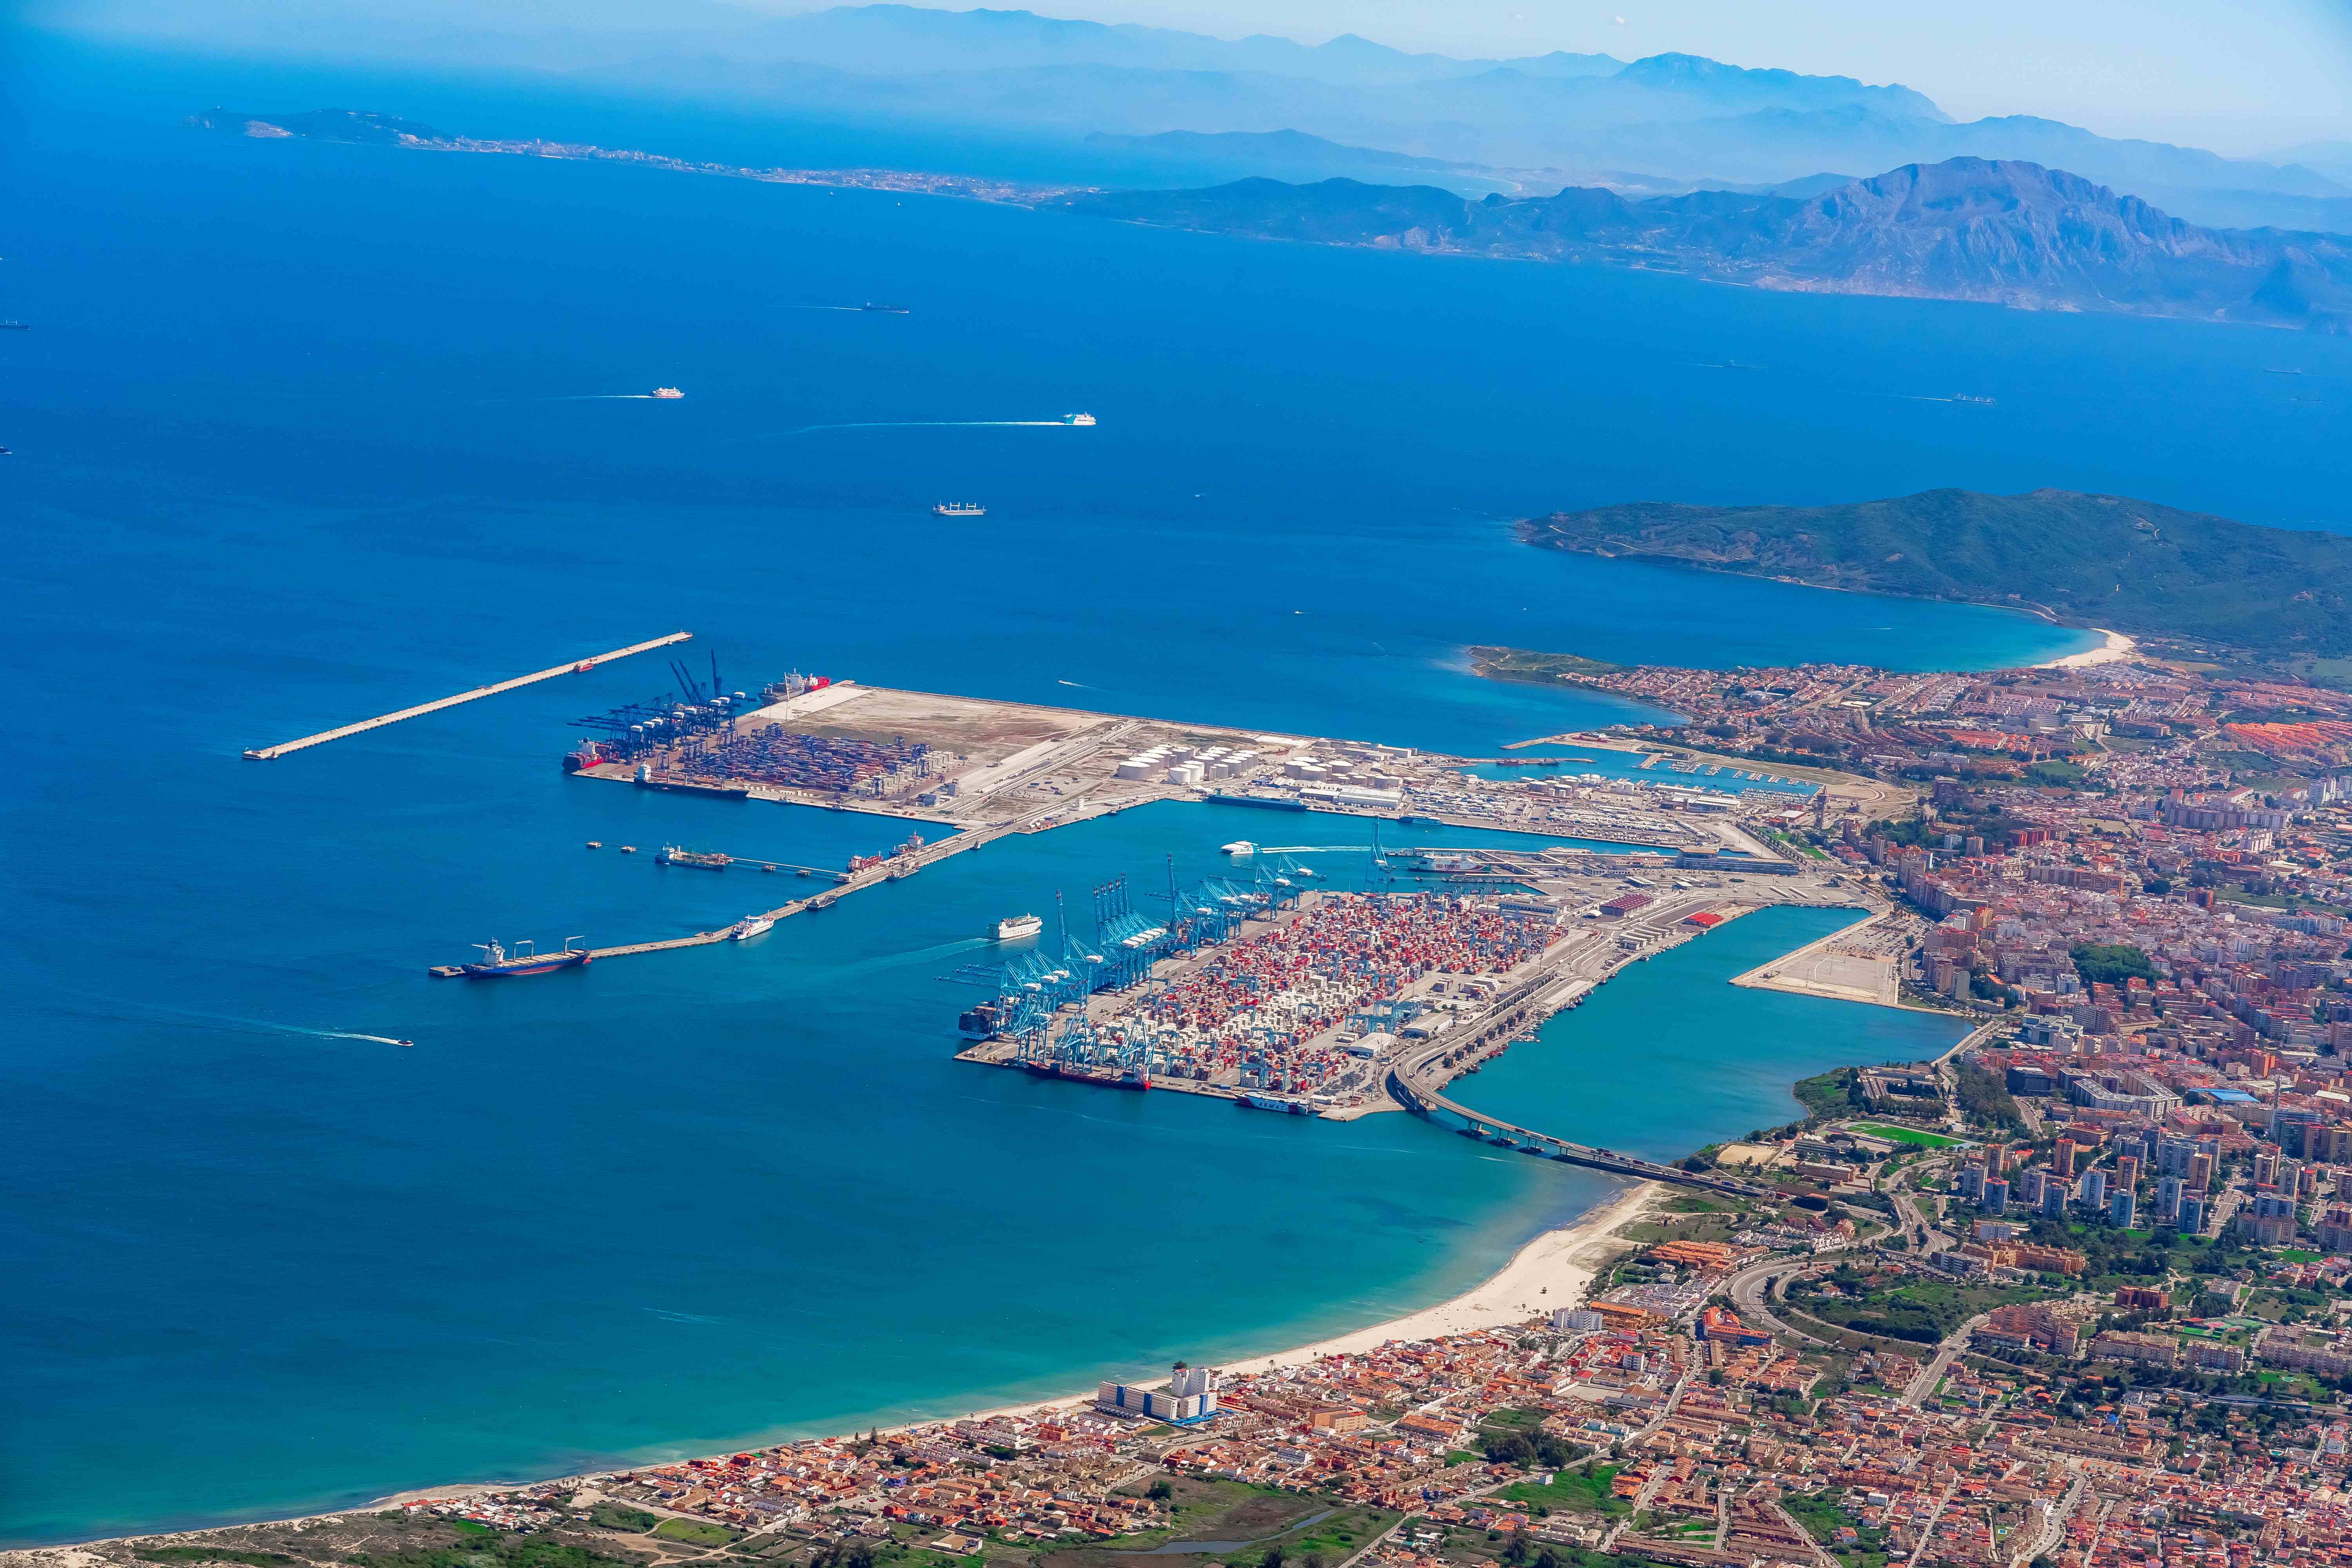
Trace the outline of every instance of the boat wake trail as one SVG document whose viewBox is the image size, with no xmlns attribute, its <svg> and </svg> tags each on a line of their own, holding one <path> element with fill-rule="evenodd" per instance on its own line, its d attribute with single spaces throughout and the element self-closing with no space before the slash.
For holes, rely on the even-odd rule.
<svg viewBox="0 0 2352 1568">
<path fill-rule="evenodd" d="M 408 1040 L 362 1032 L 320 1029 L 302 1026 L 216 1015 L 195 1010 L 135 1001 L 91 996 L 88 999 L 107 1005 L 89 1011 L 127 1023 L 151 1025 L 169 1024 L 175 1028 L 225 1033 L 362 1041 L 397 1046 L 410 1045 Z"/>
<path fill-rule="evenodd" d="M 789 437 L 835 430 L 907 428 L 1057 427 L 1069 426 L 1068 420 L 1048 419 L 1040 420 L 895 421 L 824 424 L 805 426 L 783 433 Z"/>
</svg>

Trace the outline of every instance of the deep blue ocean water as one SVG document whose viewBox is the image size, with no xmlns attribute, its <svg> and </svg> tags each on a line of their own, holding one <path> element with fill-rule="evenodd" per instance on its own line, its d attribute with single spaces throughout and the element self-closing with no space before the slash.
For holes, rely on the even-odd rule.
<svg viewBox="0 0 2352 1568">
<path fill-rule="evenodd" d="M 197 108 L 374 107 L 468 132 L 548 132 L 704 156 L 1108 177 L 1055 151 L 578 100 L 545 87 L 428 84 L 96 54 L 33 39 L 6 56 L 12 199 L 0 222 L 0 663 L 14 703 L 0 826 L 0 1256 L 13 1287 L 0 1309 L 0 1541 L 49 1540 L 329 1505 L 457 1479 L 510 1477 L 1061 1390 L 1097 1374 L 1284 1345 L 1439 1300 L 1606 1190 L 1596 1176 L 1493 1154 L 1402 1117 L 1298 1126 L 1171 1096 L 1108 1096 L 952 1064 L 952 986 L 982 923 L 1104 879 L 1206 873 L 1236 813 L 1168 807 L 992 847 L 746 944 L 626 961 L 518 986 L 436 986 L 422 972 L 491 937 L 619 941 L 693 931 L 774 900 L 772 880 L 670 873 L 581 844 L 684 842 L 819 863 L 893 842 L 897 822 L 670 797 L 562 778 L 572 718 L 659 689 L 657 660 L 609 667 L 261 766 L 238 751 L 685 626 L 742 687 L 793 666 L 873 681 L 1472 752 L 1633 710 L 1469 677 L 1460 648 L 1482 641 L 1710 665 L 1824 657 L 1928 668 L 2043 658 L 2087 641 L 2014 616 L 1573 558 L 1516 545 L 1512 517 L 1628 498 L 1828 501 L 1944 485 L 2098 488 L 2294 526 L 2344 526 L 2352 343 L 2268 333 L 1902 301 L 1770 297 L 1655 277 L 1234 243 L 961 203 L 756 185 L 615 167 L 212 139 L 176 124 Z M 1646 967 L 1475 1081 L 1498 1112 L 1557 1109 L 1601 1142 L 1672 1153 L 1789 1115 L 1790 1078 L 1937 1044 L 1936 1021 L 1710 987 L 1705 1007 L 1648 984 L 1813 934 L 1795 912 L 1753 918 Z M 1041 419 L 1085 408 L 1099 427 L 795 430 L 859 421 Z M 983 527 L 931 519 L 931 500 L 984 499 Z M 664 384 L 684 402 L 565 401 Z M 796 307 L 901 302 L 903 318 Z"/>
</svg>

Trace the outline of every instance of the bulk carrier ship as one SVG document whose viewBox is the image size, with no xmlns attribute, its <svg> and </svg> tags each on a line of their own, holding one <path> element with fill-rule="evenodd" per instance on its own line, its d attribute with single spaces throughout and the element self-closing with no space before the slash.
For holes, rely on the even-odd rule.
<svg viewBox="0 0 2352 1568">
<path fill-rule="evenodd" d="M 562 952 L 546 954 L 520 951 L 536 947 L 530 940 L 518 943 L 518 952 L 510 956 L 499 942 L 475 945 L 487 955 L 483 961 L 462 964 L 461 973 L 468 978 L 513 977 L 541 974 L 562 969 L 586 965 L 593 957 L 587 950 L 575 948 L 571 944 L 583 938 L 567 937 Z"/>
</svg>

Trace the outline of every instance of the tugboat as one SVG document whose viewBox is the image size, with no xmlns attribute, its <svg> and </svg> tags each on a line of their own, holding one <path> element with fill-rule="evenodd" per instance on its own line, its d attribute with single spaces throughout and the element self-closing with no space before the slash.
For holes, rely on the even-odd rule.
<svg viewBox="0 0 2352 1568">
<path fill-rule="evenodd" d="M 526 941 L 517 943 L 517 952 L 511 956 L 499 942 L 475 945 L 487 955 L 483 961 L 461 965 L 462 973 L 468 978 L 536 975 L 564 968 L 583 966 L 592 961 L 590 952 L 572 946 L 583 937 L 567 937 L 562 952 L 553 954 L 537 954 L 533 942 Z"/>
</svg>

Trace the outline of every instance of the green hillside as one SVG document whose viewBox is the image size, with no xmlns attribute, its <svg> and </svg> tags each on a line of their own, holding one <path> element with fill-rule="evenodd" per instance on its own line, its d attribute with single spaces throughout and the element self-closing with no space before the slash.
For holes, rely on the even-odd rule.
<svg viewBox="0 0 2352 1568">
<path fill-rule="evenodd" d="M 2066 625 L 2100 627 L 2271 657 L 2332 656 L 2352 651 L 2352 538 L 2262 527 L 2122 498 L 2046 489 L 2008 497 L 1943 489 L 1903 498 L 1828 507 L 1732 507 L 1633 503 L 1524 521 L 1522 536 L 1539 545 L 1615 557 L 1647 558 L 1848 589 L 2038 609 Z"/>
</svg>

